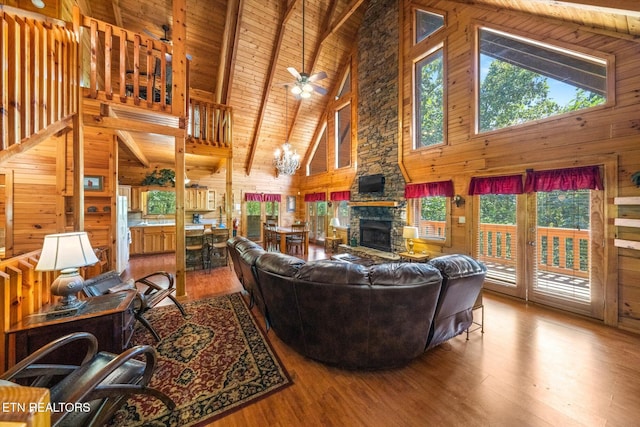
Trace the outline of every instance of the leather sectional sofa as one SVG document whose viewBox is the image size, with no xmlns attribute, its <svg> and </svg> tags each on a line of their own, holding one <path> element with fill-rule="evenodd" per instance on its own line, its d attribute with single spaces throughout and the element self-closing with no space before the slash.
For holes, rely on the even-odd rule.
<svg viewBox="0 0 640 427">
<path fill-rule="evenodd" d="M 331 365 L 352 369 L 380 369 L 404 365 L 424 352 L 465 331 L 472 324 L 472 308 L 482 286 L 486 270 L 483 265 L 464 255 L 450 255 L 437 258 L 428 263 L 390 263 L 367 266 L 331 260 L 311 261 L 307 262 L 294 256 L 264 251 L 260 246 L 239 236 L 227 242 L 236 273 L 251 297 L 265 316 L 268 324 L 281 340 L 305 356 Z"/>
</svg>

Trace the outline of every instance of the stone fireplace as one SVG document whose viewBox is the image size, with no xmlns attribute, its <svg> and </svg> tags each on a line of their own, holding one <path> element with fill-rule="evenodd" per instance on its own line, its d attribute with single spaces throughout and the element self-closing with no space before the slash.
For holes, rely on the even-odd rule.
<svg viewBox="0 0 640 427">
<path fill-rule="evenodd" d="M 398 108 L 398 67 L 390 64 L 398 64 L 399 29 L 397 24 L 399 17 L 399 3 L 394 0 L 373 0 L 368 3 L 358 37 L 358 130 L 357 171 L 351 191 L 351 215 L 350 230 L 352 243 L 357 247 L 363 247 L 393 253 L 403 251 L 402 228 L 406 223 L 406 203 L 404 197 L 405 180 L 398 164 L 399 113 Z M 377 175 L 384 177 L 384 188 L 382 192 L 359 192 L 360 177 L 372 177 Z"/>
<path fill-rule="evenodd" d="M 392 251 L 391 235 L 392 225 L 392 221 L 371 220 L 361 219 L 360 222 L 360 245 L 366 247 L 388 252 Z"/>
</svg>

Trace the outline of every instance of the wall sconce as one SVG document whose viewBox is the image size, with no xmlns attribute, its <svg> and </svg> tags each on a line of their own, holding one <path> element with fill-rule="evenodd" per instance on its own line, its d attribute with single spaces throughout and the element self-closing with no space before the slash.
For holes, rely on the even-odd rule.
<svg viewBox="0 0 640 427">
<path fill-rule="evenodd" d="M 458 195 L 455 195 L 453 198 L 453 203 L 457 206 L 455 207 L 460 207 L 465 204 L 465 200 L 462 196 Z"/>
</svg>

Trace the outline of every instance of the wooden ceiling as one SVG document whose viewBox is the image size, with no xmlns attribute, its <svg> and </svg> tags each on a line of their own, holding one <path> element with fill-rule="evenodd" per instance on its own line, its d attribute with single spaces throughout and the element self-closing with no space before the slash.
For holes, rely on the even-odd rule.
<svg viewBox="0 0 640 427">
<path fill-rule="evenodd" d="M 302 0 L 185 0 L 187 13 L 186 51 L 192 58 L 190 69 L 190 88 L 214 94 L 215 101 L 232 106 L 234 113 L 233 143 L 235 172 L 244 171 L 248 176 L 254 169 L 270 170 L 273 150 L 288 138 L 300 154 L 305 154 L 332 93 L 350 56 L 368 0 L 305 0 L 305 20 L 304 71 L 311 73 L 325 71 L 329 77 L 318 83 L 330 92 L 325 96 L 314 94 L 310 100 L 299 101 L 287 94 L 283 84 L 294 80 L 286 69 L 291 66 L 302 70 Z M 602 31 L 626 34 L 632 37 L 640 37 L 640 2 L 633 0 L 606 1 L 602 0 L 453 0 L 458 3 L 479 5 L 493 12 L 512 10 L 547 18 L 557 19 Z M 84 14 L 138 32 L 160 38 L 164 36 L 163 25 L 172 25 L 172 0 L 76 0 Z M 164 162 L 172 158 L 171 144 L 154 137 L 132 134 L 151 163 Z M 187 160 L 187 169 L 198 168 L 215 170 L 220 162 L 191 155 Z M 288 97 L 288 122 L 285 124 L 285 96 Z M 445 0 L 431 2 L 435 8 Z M 171 40 L 173 33 L 169 30 L 166 37 Z"/>
</svg>

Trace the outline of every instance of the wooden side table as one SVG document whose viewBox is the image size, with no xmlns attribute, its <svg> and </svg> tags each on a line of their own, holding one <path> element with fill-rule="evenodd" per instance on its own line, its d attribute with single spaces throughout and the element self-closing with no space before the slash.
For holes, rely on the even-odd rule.
<svg viewBox="0 0 640 427">
<path fill-rule="evenodd" d="M 342 242 L 342 238 L 340 237 L 325 237 L 325 251 L 329 251 L 333 253 L 337 250 L 338 244 L 339 246 Z"/>
<path fill-rule="evenodd" d="M 91 333 L 97 338 L 100 351 L 106 351 L 118 354 L 127 348 L 133 333 L 135 319 L 133 311 L 136 292 L 132 291 L 124 291 L 86 299 L 88 303 L 75 315 L 58 317 L 47 313 L 47 307 L 42 308 L 41 312 L 31 315 L 12 325 L 7 332 L 8 336 L 6 353 L 12 360 L 11 365 L 21 360 L 41 347 L 58 338 L 74 332 L 83 331 Z M 86 351 L 86 345 L 79 343 L 85 347 L 70 352 L 68 347 L 65 347 L 65 354 L 52 353 L 51 362 L 79 363 Z M 10 348 L 15 349 L 15 357 L 11 358 Z M 75 355 L 79 360 L 73 359 Z"/>
<path fill-rule="evenodd" d="M 417 252 L 412 254 L 408 252 L 401 252 L 397 254 L 401 257 L 402 261 L 411 262 L 427 262 L 430 258 L 428 254 L 422 253 L 417 253 Z"/>
</svg>

